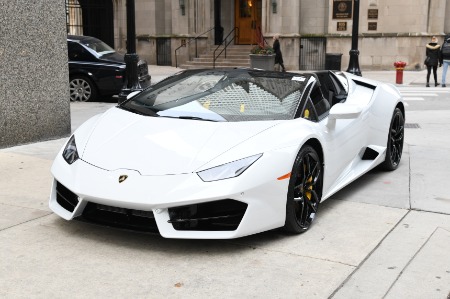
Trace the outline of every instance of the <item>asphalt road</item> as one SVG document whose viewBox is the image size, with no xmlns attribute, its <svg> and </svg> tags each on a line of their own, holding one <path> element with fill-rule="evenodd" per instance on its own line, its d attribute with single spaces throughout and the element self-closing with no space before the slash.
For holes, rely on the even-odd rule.
<svg viewBox="0 0 450 299">
<path fill-rule="evenodd" d="M 48 198 L 51 181 L 50 169 L 53 159 L 66 139 L 62 139 L 9 148 L 0 150 L 0 298 L 84 298 L 88 297 L 133 298 L 447 298 L 450 292 L 450 192 L 446 185 L 450 172 L 449 141 L 450 119 L 450 88 L 421 88 L 419 83 L 411 78 L 410 85 L 399 86 L 406 102 L 406 122 L 414 126 L 406 129 L 404 153 L 400 167 L 394 172 L 372 171 L 323 203 L 311 229 L 303 235 L 293 236 L 276 230 L 234 240 L 170 240 L 157 236 L 106 228 L 75 221 L 68 222 L 53 214 L 48 207 Z M 114 103 L 71 103 L 73 130 L 89 117 L 110 108 Z M 386 74 L 380 73 L 366 74 L 374 78 L 394 78 L 391 72 Z"/>
</svg>

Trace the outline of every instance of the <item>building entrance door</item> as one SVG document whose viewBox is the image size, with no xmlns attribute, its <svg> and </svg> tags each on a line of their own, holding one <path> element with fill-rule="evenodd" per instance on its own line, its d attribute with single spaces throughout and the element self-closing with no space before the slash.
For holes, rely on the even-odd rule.
<svg viewBox="0 0 450 299">
<path fill-rule="evenodd" d="M 262 4 L 262 0 L 235 0 L 235 26 L 239 28 L 239 36 L 237 44 L 253 44 L 257 41 L 256 34 L 256 30 L 261 27 Z"/>
<path fill-rule="evenodd" d="M 86 0 L 66 0 L 65 3 L 66 9 L 67 31 L 69 34 L 76 35 L 83 35 L 95 37 L 103 41 L 112 47 L 114 47 L 114 22 L 113 5 L 112 0 L 98 0 L 94 1 Z"/>
</svg>

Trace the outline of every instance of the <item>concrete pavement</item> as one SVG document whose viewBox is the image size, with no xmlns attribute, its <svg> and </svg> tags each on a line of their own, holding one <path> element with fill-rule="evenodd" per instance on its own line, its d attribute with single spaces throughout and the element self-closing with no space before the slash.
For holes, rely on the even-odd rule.
<svg viewBox="0 0 450 299">
<path fill-rule="evenodd" d="M 407 107 L 406 117 L 407 123 L 417 123 L 421 129 L 406 129 L 404 153 L 400 167 L 394 172 L 372 171 L 324 202 L 310 231 L 300 236 L 291 236 L 276 230 L 234 240 L 168 240 L 156 235 L 148 235 L 101 227 L 79 222 L 67 222 L 52 214 L 47 205 L 51 181 L 50 166 L 66 138 L 13 147 L 0 150 L 0 298 L 88 297 L 185 298 L 445 298 L 450 294 L 450 193 L 446 185 L 450 166 L 448 130 L 450 129 L 449 110 L 415 110 L 412 105 Z M 115 103 L 71 103 L 72 130 L 90 117 L 111 107 Z M 426 71 L 404 72 L 404 88 L 424 86 Z M 149 66 L 154 82 L 180 70 L 176 68 Z M 363 72 L 363 76 L 395 84 L 395 72 Z"/>
</svg>

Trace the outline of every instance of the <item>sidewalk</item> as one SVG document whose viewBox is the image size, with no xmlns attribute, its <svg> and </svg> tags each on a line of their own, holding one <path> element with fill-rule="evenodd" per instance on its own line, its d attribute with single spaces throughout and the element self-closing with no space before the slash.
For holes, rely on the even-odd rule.
<svg viewBox="0 0 450 299">
<path fill-rule="evenodd" d="M 148 235 L 99 227 L 76 221 L 68 222 L 54 215 L 48 208 L 49 191 L 52 180 L 50 170 L 52 162 L 67 138 L 19 146 L 0 150 L 0 298 L 94 297 L 175 298 L 390 298 L 447 298 L 450 292 L 450 192 L 446 183 L 450 167 L 450 140 L 446 137 L 450 128 L 449 110 L 407 111 L 407 122 L 420 124 L 421 129 L 406 131 L 404 154 L 399 168 L 392 172 L 372 171 L 321 204 L 317 219 L 308 233 L 297 236 L 289 236 L 278 231 L 272 231 L 234 240 L 168 240 L 156 235 Z M 115 105 L 115 103 L 71 103 L 72 131 L 90 117 Z M 426 71 L 404 71 L 404 87 L 425 86 Z M 395 84 L 395 71 L 362 71 L 363 77 Z M 181 70 L 173 67 L 148 66 L 154 83 Z"/>
<path fill-rule="evenodd" d="M 362 76 L 365 77 L 387 83 L 391 83 L 396 85 L 399 87 L 406 86 L 410 86 L 425 87 L 426 81 L 427 70 L 413 71 L 403 71 L 403 84 L 396 84 L 396 70 L 388 71 L 362 71 Z M 437 75 L 438 83 L 441 83 L 442 73 L 442 68 L 438 68 Z M 434 86 L 434 81 L 432 73 L 430 79 L 430 86 Z"/>
</svg>

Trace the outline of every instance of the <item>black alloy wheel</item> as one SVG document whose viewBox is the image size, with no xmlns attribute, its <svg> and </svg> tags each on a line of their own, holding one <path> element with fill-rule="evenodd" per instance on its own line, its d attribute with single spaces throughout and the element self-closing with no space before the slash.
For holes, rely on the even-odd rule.
<svg viewBox="0 0 450 299">
<path fill-rule="evenodd" d="M 97 93 L 96 88 L 91 80 L 83 76 L 75 76 L 70 79 L 69 85 L 70 99 L 72 101 L 83 101 L 81 102 L 93 101 L 97 98 Z"/>
<path fill-rule="evenodd" d="M 295 160 L 289 183 L 286 210 L 286 219 L 284 229 L 289 232 L 294 233 L 301 233 L 307 231 L 316 215 L 322 194 L 323 176 L 323 165 L 316 151 L 310 146 L 306 144 L 299 152 Z"/>
<path fill-rule="evenodd" d="M 384 169 L 390 171 L 397 169 L 399 165 L 402 155 L 404 139 L 404 128 L 405 120 L 402 112 L 398 107 L 394 111 L 390 126 L 387 145 L 386 156 L 383 166 Z"/>
</svg>

